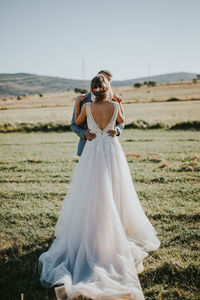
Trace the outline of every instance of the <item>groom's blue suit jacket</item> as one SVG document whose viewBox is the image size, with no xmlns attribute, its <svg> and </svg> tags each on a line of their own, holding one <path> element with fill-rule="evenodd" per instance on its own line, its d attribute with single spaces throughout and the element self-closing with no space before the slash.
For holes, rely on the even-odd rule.
<svg viewBox="0 0 200 300">
<path fill-rule="evenodd" d="M 86 130 L 88 129 L 87 122 L 87 121 L 78 126 L 75 123 L 75 105 L 74 108 L 72 119 L 71 122 L 71 127 L 72 131 L 76 133 L 80 138 L 78 145 L 77 154 L 78 155 L 80 156 L 81 155 L 86 141 L 85 134 Z M 118 133 L 116 134 L 119 136 L 123 130 L 124 128 L 124 123 L 120 123 L 116 122 L 116 128 Z M 80 109 L 82 108 L 83 104 L 88 102 L 92 102 L 91 97 L 91 93 L 88 93 L 88 97 L 81 101 L 80 105 Z M 114 99 L 113 101 L 115 101 Z"/>
</svg>

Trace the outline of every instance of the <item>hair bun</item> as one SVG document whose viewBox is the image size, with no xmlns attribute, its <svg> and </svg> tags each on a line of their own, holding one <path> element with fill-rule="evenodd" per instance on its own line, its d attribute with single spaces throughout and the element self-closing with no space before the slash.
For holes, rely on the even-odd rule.
<svg viewBox="0 0 200 300">
<path fill-rule="evenodd" d="M 105 99 L 108 97 L 109 89 L 110 91 L 110 86 L 108 81 L 106 77 L 100 74 L 99 74 L 92 79 L 91 84 L 91 92 L 95 95 L 96 99 L 95 102 L 99 102 Z"/>
</svg>

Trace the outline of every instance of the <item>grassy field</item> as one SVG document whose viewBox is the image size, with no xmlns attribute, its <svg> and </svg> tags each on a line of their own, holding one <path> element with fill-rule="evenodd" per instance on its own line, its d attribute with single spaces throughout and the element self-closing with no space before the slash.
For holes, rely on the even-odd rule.
<svg viewBox="0 0 200 300">
<path fill-rule="evenodd" d="M 130 129 L 124 131 L 120 139 L 128 160 L 134 184 L 146 214 L 158 232 L 161 246 L 158 250 L 153 252 L 144 261 L 145 271 L 139 275 L 146 300 L 159 299 L 199 299 L 200 275 L 199 257 L 200 243 L 199 225 L 200 221 L 199 207 L 200 159 L 200 132 L 194 131 L 169 131 L 161 129 L 153 130 L 135 130 Z M 44 289 L 40 286 L 37 268 L 37 262 L 39 255 L 47 249 L 53 240 L 54 227 L 77 160 L 76 151 L 78 138 L 71 132 L 51 133 L 14 133 L 0 134 L 0 152 L 1 228 L 1 254 L 0 299 L 20 299 L 20 293 L 24 293 L 24 300 L 51 300 L 55 299 L 54 291 Z"/>
</svg>

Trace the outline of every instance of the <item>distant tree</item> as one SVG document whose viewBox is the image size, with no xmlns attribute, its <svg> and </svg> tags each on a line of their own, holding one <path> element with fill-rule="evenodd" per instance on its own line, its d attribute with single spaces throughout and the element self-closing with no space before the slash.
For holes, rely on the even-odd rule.
<svg viewBox="0 0 200 300">
<path fill-rule="evenodd" d="M 67 91 L 70 91 L 70 88 L 67 88 Z"/>
<path fill-rule="evenodd" d="M 81 89 L 81 94 L 87 94 L 88 92 L 88 90 L 86 89 Z"/>
<path fill-rule="evenodd" d="M 197 79 L 195 77 L 192 81 L 193 83 L 197 83 Z"/>
<path fill-rule="evenodd" d="M 143 85 L 140 83 L 136 83 L 135 82 L 134 87 L 139 88 Z"/>
<path fill-rule="evenodd" d="M 43 94 L 39 94 L 40 97 L 43 97 Z"/>
<path fill-rule="evenodd" d="M 148 86 L 152 86 L 152 87 L 156 86 L 157 83 L 154 81 L 148 81 L 147 84 Z"/>
<path fill-rule="evenodd" d="M 147 85 L 147 81 L 143 81 L 145 82 L 142 84 Z"/>
<path fill-rule="evenodd" d="M 173 97 L 166 100 L 170 102 L 176 101 L 179 101 L 179 99 L 175 97 Z"/>
<path fill-rule="evenodd" d="M 87 89 L 75 88 L 74 91 L 75 93 L 79 93 L 84 94 L 88 93 L 88 90 Z"/>
<path fill-rule="evenodd" d="M 26 97 L 26 94 L 23 94 L 23 97 Z"/>
<path fill-rule="evenodd" d="M 21 96 L 19 96 L 18 95 L 17 100 L 22 100 Z"/>
</svg>

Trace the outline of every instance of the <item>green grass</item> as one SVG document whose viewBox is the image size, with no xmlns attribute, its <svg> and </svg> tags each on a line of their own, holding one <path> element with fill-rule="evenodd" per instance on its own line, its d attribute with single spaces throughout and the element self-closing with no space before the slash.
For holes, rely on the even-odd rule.
<svg viewBox="0 0 200 300">
<path fill-rule="evenodd" d="M 146 299 L 199 299 L 200 273 L 199 261 L 200 239 L 199 229 L 200 217 L 199 211 L 200 153 L 199 145 L 200 139 L 200 131 L 166 130 L 162 129 L 152 130 L 129 129 L 124 131 L 120 139 L 128 160 L 134 184 L 143 207 L 148 217 L 158 232 L 161 246 L 158 250 L 152 252 L 144 261 L 145 270 L 139 276 Z M 20 294 L 24 293 L 24 300 L 56 299 L 52 289 L 44 289 L 40 285 L 37 269 L 37 262 L 39 255 L 47 249 L 53 240 L 54 227 L 76 163 L 76 150 L 78 138 L 71 132 L 57 132 L 38 133 L 32 132 L 30 133 L 14 133 L 0 134 L 0 159 L 1 231 L 1 272 L 0 281 L 1 285 L 0 294 L 0 299 L 20 299 Z"/>
<path fill-rule="evenodd" d="M 39 122 L 37 123 L 13 123 L 15 124 L 6 123 L 2 125 L 0 123 L 0 133 L 21 132 L 36 132 L 65 131 L 71 131 L 71 127 L 70 124 L 67 124 L 63 122 L 54 123 L 52 122 L 45 123 Z M 172 125 L 167 124 L 169 123 L 163 122 L 149 122 L 142 120 L 137 120 L 126 125 L 126 129 L 159 129 L 164 128 L 164 129 L 195 130 L 200 130 L 200 121 L 190 121 L 178 122 Z"/>
</svg>

